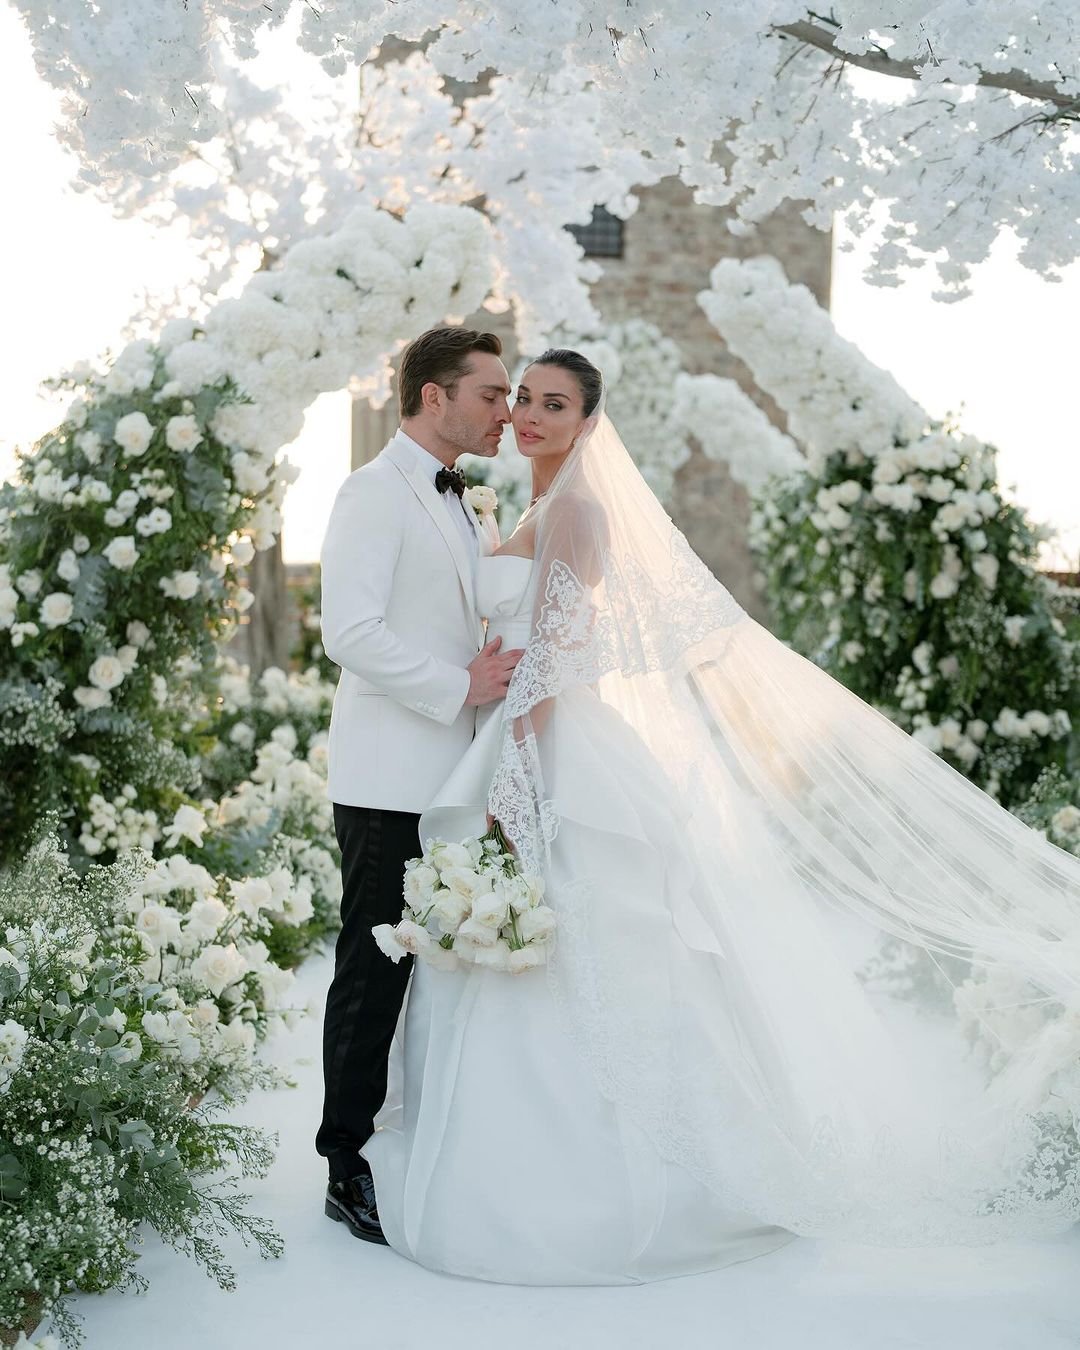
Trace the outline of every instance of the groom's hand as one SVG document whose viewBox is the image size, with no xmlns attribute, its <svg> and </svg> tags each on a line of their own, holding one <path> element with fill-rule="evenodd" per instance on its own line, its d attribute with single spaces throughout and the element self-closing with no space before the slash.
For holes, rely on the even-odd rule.
<svg viewBox="0 0 1080 1350">
<path fill-rule="evenodd" d="M 513 649 L 505 652 L 501 652 L 501 638 L 497 637 L 487 644 L 468 667 L 470 678 L 470 689 L 466 701 L 466 706 L 480 706 L 505 697 L 513 671 L 524 653 L 522 649 Z"/>
</svg>

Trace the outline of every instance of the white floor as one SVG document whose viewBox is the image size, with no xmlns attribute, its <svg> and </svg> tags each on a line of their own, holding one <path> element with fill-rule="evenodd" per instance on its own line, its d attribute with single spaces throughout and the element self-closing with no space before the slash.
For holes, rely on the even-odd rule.
<svg viewBox="0 0 1080 1350">
<path fill-rule="evenodd" d="M 244 1119 L 279 1132 L 281 1150 L 269 1178 L 253 1185 L 256 1211 L 272 1219 L 286 1240 L 286 1254 L 277 1262 L 263 1262 L 240 1246 L 229 1251 L 238 1272 L 238 1290 L 228 1294 L 149 1235 L 140 1267 L 151 1283 L 147 1295 L 80 1296 L 74 1308 L 84 1319 L 86 1350 L 317 1350 L 409 1350 L 436 1345 L 443 1350 L 685 1350 L 1035 1350 L 1080 1348 L 1080 1230 L 1062 1241 L 970 1251 L 890 1252 L 798 1241 L 769 1256 L 709 1275 L 631 1288 L 542 1289 L 495 1286 L 435 1275 L 382 1248 L 358 1241 L 323 1215 L 324 1165 L 312 1145 L 321 1103 L 319 1043 L 322 1002 L 330 974 L 329 958 L 309 960 L 300 975 L 301 987 L 320 1012 L 278 1048 L 295 1065 L 296 1088 L 261 1094 L 247 1105 Z"/>
</svg>

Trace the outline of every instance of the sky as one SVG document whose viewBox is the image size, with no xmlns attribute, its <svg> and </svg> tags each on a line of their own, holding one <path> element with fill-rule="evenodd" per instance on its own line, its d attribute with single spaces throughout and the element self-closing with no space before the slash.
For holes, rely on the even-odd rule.
<svg viewBox="0 0 1080 1350">
<path fill-rule="evenodd" d="M 935 280 L 926 269 L 894 288 L 872 287 L 862 277 L 865 249 L 842 250 L 846 237 L 836 234 L 831 312 L 840 332 L 886 369 L 933 415 L 960 412 L 964 429 L 998 446 L 1001 482 L 1021 504 L 1061 533 L 1045 560 L 1056 566 L 1080 567 L 1080 464 L 1075 366 L 1075 316 L 1080 310 L 1080 263 L 1056 285 L 1019 266 L 1012 238 L 1002 238 L 989 261 L 976 270 L 971 299 L 948 305 L 930 299 Z M 41 392 L 40 382 L 79 361 L 122 346 L 124 326 L 139 312 L 144 287 L 181 286 L 191 274 L 192 263 L 181 241 L 140 222 L 114 219 L 106 205 L 70 189 L 71 162 L 50 135 L 57 97 L 36 75 L 27 38 L 15 10 L 0 0 L 0 180 L 9 185 L 6 210 L 0 216 L 0 255 L 5 260 L 3 357 L 0 366 L 0 478 L 11 475 L 16 446 L 27 446 L 52 426 L 64 400 Z M 288 455 L 302 470 L 285 503 L 284 553 L 288 562 L 316 559 L 335 490 L 349 469 L 349 396 L 326 394 L 309 410 L 303 433 Z M 282 65 L 292 57 L 280 48 L 276 58 Z"/>
</svg>

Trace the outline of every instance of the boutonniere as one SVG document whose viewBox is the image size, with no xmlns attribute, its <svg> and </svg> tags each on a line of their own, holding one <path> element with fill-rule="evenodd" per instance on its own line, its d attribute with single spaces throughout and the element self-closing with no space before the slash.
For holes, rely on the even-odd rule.
<svg viewBox="0 0 1080 1350">
<path fill-rule="evenodd" d="M 465 494 L 466 499 L 469 505 L 482 520 L 495 513 L 498 507 L 498 497 L 494 489 L 485 485 L 475 485 L 467 488 Z"/>
</svg>

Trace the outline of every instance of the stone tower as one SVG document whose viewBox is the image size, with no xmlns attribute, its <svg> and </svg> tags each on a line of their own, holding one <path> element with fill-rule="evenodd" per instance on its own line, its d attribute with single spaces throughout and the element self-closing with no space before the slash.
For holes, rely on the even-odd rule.
<svg viewBox="0 0 1080 1350">
<path fill-rule="evenodd" d="M 690 189 L 671 177 L 639 193 L 640 209 L 625 223 L 600 213 L 593 226 L 575 232 L 589 253 L 594 249 L 605 273 L 592 289 L 593 301 L 604 318 L 616 322 L 638 317 L 654 324 L 681 348 L 684 368 L 693 374 L 712 373 L 736 379 L 780 427 L 784 420 L 772 402 L 756 388 L 747 369 L 729 351 L 696 302 L 696 294 L 707 287 L 711 269 L 722 257 L 749 257 L 767 253 L 778 258 L 792 282 L 804 282 L 822 305 L 829 305 L 831 278 L 831 236 L 804 223 L 798 205 L 789 203 L 761 224 L 755 236 L 734 236 L 725 227 L 725 209 L 693 204 Z M 754 578 L 754 567 L 747 543 L 750 502 L 746 490 L 732 479 L 725 465 L 709 460 L 697 449 L 679 472 L 670 512 L 695 549 L 744 607 L 761 620 L 767 618 Z M 393 400 L 377 413 L 364 404 L 354 406 L 352 460 L 354 467 L 366 461 L 387 442 L 397 422 Z M 507 347 L 507 365 L 512 368 L 518 353 L 508 318 L 482 313 L 469 317 L 468 324 L 499 332 Z"/>
</svg>

